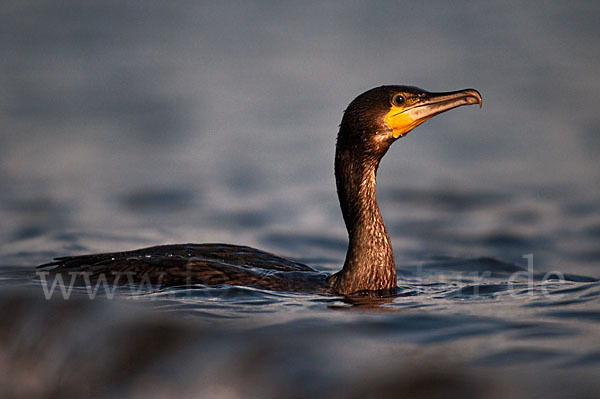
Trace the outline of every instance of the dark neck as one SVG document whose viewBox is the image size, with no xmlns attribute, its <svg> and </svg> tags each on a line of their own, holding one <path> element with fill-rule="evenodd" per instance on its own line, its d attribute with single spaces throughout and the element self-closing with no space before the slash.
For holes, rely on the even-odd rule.
<svg viewBox="0 0 600 399">
<path fill-rule="evenodd" d="M 349 238 L 349 244 L 343 269 L 329 278 L 330 283 L 335 291 L 342 294 L 350 294 L 359 291 L 381 291 L 394 292 L 396 285 L 396 272 L 393 252 L 389 236 L 376 201 L 376 174 L 381 156 L 358 155 L 355 147 L 345 145 L 339 141 L 336 149 L 335 170 L 337 190 L 340 203 Z"/>
</svg>

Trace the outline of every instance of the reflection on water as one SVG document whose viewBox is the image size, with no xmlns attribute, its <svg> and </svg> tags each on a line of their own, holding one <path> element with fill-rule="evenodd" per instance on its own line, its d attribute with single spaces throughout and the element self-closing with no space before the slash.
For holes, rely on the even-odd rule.
<svg viewBox="0 0 600 399">
<path fill-rule="evenodd" d="M 116 300 L 102 294 L 91 302 L 84 287 L 77 287 L 69 301 L 62 300 L 58 289 L 52 300 L 46 300 L 40 287 L 22 291 L 3 290 L 0 301 L 5 330 L 1 338 L 2 348 L 9 348 L 2 357 L 7 372 L 2 385 L 24 397 L 33 394 L 120 396 L 163 395 L 212 395 L 264 397 L 313 395 L 341 397 L 377 392 L 395 396 L 407 391 L 416 396 L 450 389 L 454 392 L 480 392 L 487 395 L 509 394 L 513 397 L 528 397 L 538 391 L 552 397 L 586 394 L 598 388 L 593 378 L 600 365 L 597 351 L 598 313 L 599 282 L 555 282 L 548 287 L 536 280 L 530 290 L 525 279 L 519 281 L 507 291 L 506 274 L 485 280 L 476 293 L 463 278 L 445 276 L 447 282 L 429 282 L 427 276 L 406 278 L 396 298 L 344 298 L 268 292 L 245 287 L 220 287 L 170 288 L 132 295 L 130 287 L 118 288 Z M 4 280 L 4 288 L 18 284 Z M 554 378 L 540 381 L 540 373 Z"/>
<path fill-rule="evenodd" d="M 51 277 L 36 278 L 30 268 L 2 270 L 0 305 L 6 327 L 0 343 L 7 350 L 1 359 L 8 371 L 3 386 L 23 396 L 48 394 L 65 395 L 148 395 L 158 388 L 161 395 L 212 395 L 265 397 L 311 395 L 345 397 L 394 389 L 393 396 L 404 392 L 416 396 L 445 391 L 528 397 L 539 391 L 550 397 L 586 394 L 598 389 L 594 378 L 600 365 L 597 349 L 600 281 L 584 276 L 554 278 L 535 274 L 533 269 L 490 258 L 472 259 L 437 259 L 428 263 L 403 269 L 397 296 L 384 298 L 349 298 L 267 291 L 249 287 L 200 285 L 164 288 L 131 286 L 53 286 Z M 27 382 L 30 372 L 36 376 L 34 385 Z M 552 380 L 540 380 L 540 374 L 553 376 Z"/>
<path fill-rule="evenodd" d="M 598 282 L 600 219 L 598 112 L 598 4 L 594 1 L 571 6 L 541 2 L 491 2 L 484 8 L 469 4 L 343 4 L 305 2 L 293 10 L 278 4 L 215 4 L 36 2 L 23 1 L 0 7 L 0 75 L 2 132 L 0 136 L 0 312 L 3 316 L 0 349 L 0 384 L 14 397 L 49 396 L 353 397 L 461 395 L 515 397 L 598 396 L 600 286 Z M 384 160 L 378 176 L 378 195 L 396 253 L 400 289 L 398 297 L 375 300 L 278 293 L 242 287 L 178 287 L 138 291 L 119 286 L 113 298 L 101 289 L 91 302 L 85 287 L 75 287 L 69 301 L 60 300 L 60 289 L 48 302 L 31 266 L 61 255 L 120 250 L 173 242 L 224 242 L 249 245 L 278 253 L 328 272 L 336 271 L 345 260 L 346 236 L 334 188 L 332 159 L 336 132 L 344 107 L 359 93 L 378 84 L 413 84 L 436 91 L 475 87 L 484 94 L 483 110 L 462 109 L 426 123 L 394 146 Z"/>
</svg>

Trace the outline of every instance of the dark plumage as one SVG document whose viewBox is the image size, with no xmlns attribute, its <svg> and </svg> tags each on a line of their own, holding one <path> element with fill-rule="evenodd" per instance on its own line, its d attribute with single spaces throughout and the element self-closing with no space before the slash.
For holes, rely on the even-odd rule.
<svg viewBox="0 0 600 399">
<path fill-rule="evenodd" d="M 124 283 L 130 281 L 167 285 L 204 284 L 208 285 L 225 284 L 251 286 L 281 291 L 292 291 L 349 295 L 363 293 L 394 294 L 396 287 L 396 272 L 391 242 L 376 201 L 376 174 L 380 162 L 392 143 L 426 120 L 442 112 L 462 105 L 481 104 L 481 97 L 477 91 L 470 89 L 447 93 L 432 93 L 410 86 L 382 86 L 363 93 L 350 103 L 343 116 L 337 140 L 335 163 L 336 184 L 341 208 L 349 238 L 349 245 L 343 269 L 330 277 L 307 266 L 249 247 L 224 244 L 187 244 L 158 246 L 131 251 L 79 256 L 62 257 L 38 267 L 54 267 L 53 272 L 86 272 L 97 279 L 100 275 Z"/>
</svg>

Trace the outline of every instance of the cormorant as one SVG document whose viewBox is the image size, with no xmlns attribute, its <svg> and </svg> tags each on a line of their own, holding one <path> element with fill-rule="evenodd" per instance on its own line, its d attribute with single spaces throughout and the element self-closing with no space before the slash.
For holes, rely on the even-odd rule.
<svg viewBox="0 0 600 399">
<path fill-rule="evenodd" d="M 478 91 L 470 89 L 441 93 L 434 93 L 410 86 L 381 86 L 363 93 L 351 102 L 344 113 L 337 138 L 335 161 L 335 174 L 338 197 L 349 238 L 347 253 L 342 270 L 329 276 L 304 265 L 250 247 L 224 244 L 190 244 L 164 245 L 130 251 L 76 256 L 61 257 L 38 267 L 55 266 L 53 272 L 86 272 L 93 277 L 103 275 L 107 278 L 167 285 L 199 284 L 212 285 L 224 284 L 250 286 L 272 290 L 353 295 L 364 293 L 383 295 L 395 294 L 397 284 L 395 263 L 390 238 L 382 218 L 376 199 L 376 174 L 380 161 L 394 142 L 428 119 L 443 112 L 463 105 L 482 104 L 482 98 Z"/>
</svg>

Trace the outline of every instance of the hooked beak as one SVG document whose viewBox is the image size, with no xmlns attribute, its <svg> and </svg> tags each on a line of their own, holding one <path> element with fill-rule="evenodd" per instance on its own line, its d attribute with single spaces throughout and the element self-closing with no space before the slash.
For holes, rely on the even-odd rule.
<svg viewBox="0 0 600 399">
<path fill-rule="evenodd" d="M 419 97 L 415 103 L 406 106 L 399 112 L 386 116 L 386 122 L 392 129 L 394 138 L 398 138 L 406 134 L 417 126 L 429 119 L 443 112 L 465 105 L 479 104 L 481 109 L 482 103 L 482 98 L 479 92 L 474 89 L 466 89 L 457 91 L 438 93 L 425 92 L 425 95 Z"/>
</svg>

